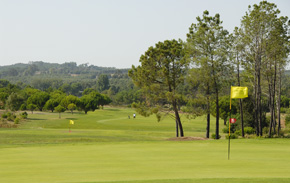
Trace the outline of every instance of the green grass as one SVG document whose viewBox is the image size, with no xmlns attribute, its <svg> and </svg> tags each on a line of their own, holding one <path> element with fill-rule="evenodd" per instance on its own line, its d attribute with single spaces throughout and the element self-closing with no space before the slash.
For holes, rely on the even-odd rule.
<svg viewBox="0 0 290 183">
<path fill-rule="evenodd" d="M 0 129 L 0 182 L 49 183 L 67 182 L 90 183 L 156 183 L 186 183 L 239 182 L 243 183 L 250 182 L 263 183 L 282 182 L 290 182 L 290 139 L 235 139 L 231 141 L 231 159 L 227 161 L 227 149 L 228 141 L 223 139 L 219 140 L 189 141 L 168 141 L 167 139 L 175 136 L 174 121 L 167 118 L 158 123 L 154 117 L 145 118 L 138 115 L 136 119 L 128 119 L 128 115 L 132 115 L 134 111 L 130 109 L 120 109 L 110 108 L 93 112 L 87 114 L 79 113 L 74 114 L 66 113 L 62 114 L 62 118 L 58 119 L 58 114 L 50 113 L 39 113 L 29 114 L 29 119 L 16 129 Z M 184 118 L 185 136 L 204 136 L 206 121 L 204 117 L 189 121 Z M 72 128 L 72 133 L 68 132 L 69 119 L 73 119 L 75 123 Z M 214 120 L 213 118 L 211 130 L 214 131 Z"/>
</svg>

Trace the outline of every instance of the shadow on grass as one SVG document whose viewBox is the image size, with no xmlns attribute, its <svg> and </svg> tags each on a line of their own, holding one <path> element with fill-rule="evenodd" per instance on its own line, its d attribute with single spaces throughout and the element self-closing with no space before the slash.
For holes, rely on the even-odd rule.
<svg viewBox="0 0 290 183">
<path fill-rule="evenodd" d="M 120 111 L 120 109 L 119 109 L 113 108 L 115 109 L 110 108 L 106 108 L 107 111 Z M 101 108 L 100 110 L 102 110 Z"/>
<path fill-rule="evenodd" d="M 44 120 L 46 119 L 36 118 L 27 118 L 27 119 L 33 121 Z"/>
</svg>

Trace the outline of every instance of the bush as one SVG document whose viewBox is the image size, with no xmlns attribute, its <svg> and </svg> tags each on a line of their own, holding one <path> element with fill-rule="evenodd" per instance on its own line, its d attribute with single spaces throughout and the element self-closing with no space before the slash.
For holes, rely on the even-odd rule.
<svg viewBox="0 0 290 183">
<path fill-rule="evenodd" d="M 237 139 L 239 137 L 235 134 L 230 134 L 230 137 L 232 139 Z M 229 139 L 229 136 L 227 135 L 226 134 L 226 139 Z"/>
<path fill-rule="evenodd" d="M 255 130 L 251 127 L 245 127 L 244 129 L 244 133 L 246 134 L 250 134 L 248 135 L 253 134 L 255 133 Z"/>
<path fill-rule="evenodd" d="M 263 134 L 268 134 L 269 130 L 269 128 L 268 127 L 264 127 L 262 131 L 263 131 Z"/>
<path fill-rule="evenodd" d="M 281 107 L 280 110 L 281 113 L 287 113 L 288 112 L 288 108 Z"/>
<path fill-rule="evenodd" d="M 238 136 L 242 136 L 242 130 L 240 129 L 241 130 L 236 130 L 234 134 Z"/>
<path fill-rule="evenodd" d="M 9 116 L 5 113 L 3 113 L 2 116 L 2 118 L 7 118 Z"/>
<path fill-rule="evenodd" d="M 223 133 L 228 133 L 229 131 L 229 129 L 227 127 L 222 129 Z"/>
<path fill-rule="evenodd" d="M 19 110 L 23 110 L 21 111 L 26 110 L 26 105 L 24 104 L 22 104 L 19 109 Z"/>
<path fill-rule="evenodd" d="M 15 124 L 19 124 L 19 120 L 20 122 L 19 118 L 15 118 L 14 123 Z"/>
<path fill-rule="evenodd" d="M 288 114 L 287 116 L 286 114 L 285 121 L 286 125 L 289 124 L 290 124 L 290 114 Z"/>
<path fill-rule="evenodd" d="M 28 113 L 27 112 L 23 112 L 22 111 L 21 116 L 23 119 L 27 119 Z"/>
<path fill-rule="evenodd" d="M 232 123 L 231 126 L 230 132 L 233 133 L 238 129 L 238 124 L 236 123 Z M 223 127 L 223 131 L 222 129 L 223 133 L 229 133 L 229 127 L 228 126 L 224 128 Z"/>
<path fill-rule="evenodd" d="M 215 133 L 210 136 L 212 137 L 210 138 L 215 139 L 216 134 Z M 220 134 L 219 136 L 219 140 L 221 138 Z"/>
</svg>

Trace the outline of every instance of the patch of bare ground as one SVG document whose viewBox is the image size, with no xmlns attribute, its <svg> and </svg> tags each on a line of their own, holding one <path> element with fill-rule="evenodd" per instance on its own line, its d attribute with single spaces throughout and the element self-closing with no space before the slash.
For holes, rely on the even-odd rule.
<svg viewBox="0 0 290 183">
<path fill-rule="evenodd" d="M 285 119 L 281 119 L 281 128 L 285 128 Z"/>
<path fill-rule="evenodd" d="M 281 128 L 285 128 L 286 127 L 286 123 L 285 118 L 286 118 L 286 114 L 281 114 Z"/>
<path fill-rule="evenodd" d="M 173 141 L 188 141 L 203 140 L 210 140 L 208 138 L 198 137 L 172 137 L 174 138 L 170 138 L 166 140 Z"/>
</svg>

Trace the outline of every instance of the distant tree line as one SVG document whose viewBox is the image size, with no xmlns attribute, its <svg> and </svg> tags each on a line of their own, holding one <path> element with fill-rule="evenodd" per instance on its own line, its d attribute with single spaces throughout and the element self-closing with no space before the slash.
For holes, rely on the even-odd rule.
<svg viewBox="0 0 290 183">
<path fill-rule="evenodd" d="M 72 112 L 75 110 L 83 111 L 87 114 L 88 111 L 93 111 L 111 103 L 111 99 L 106 95 L 98 92 L 94 89 L 90 88 L 85 89 L 80 97 L 71 94 L 67 94 L 60 89 L 56 90 L 42 91 L 29 86 L 22 88 L 20 86 L 12 84 L 6 80 L 0 80 L 0 108 L 9 110 L 14 111 L 22 110 L 20 111 L 28 110 L 32 112 L 36 110 L 42 111 L 44 110 L 54 112 L 54 111 L 61 112 L 68 110 Z"/>
<path fill-rule="evenodd" d="M 13 84 L 14 84 L 23 89 L 27 87 L 31 87 L 49 93 L 55 90 L 59 90 L 68 95 L 73 95 L 81 98 L 83 92 L 88 88 L 91 88 L 100 93 L 109 96 L 112 101 L 112 104 L 117 105 L 124 105 L 129 106 L 133 102 L 142 100 L 138 91 L 139 89 L 135 87 L 131 79 L 128 75 L 128 69 L 121 69 L 101 67 L 85 64 L 78 65 L 74 62 L 59 64 L 46 63 L 41 61 L 35 61 L 28 64 L 18 64 L 7 66 L 0 66 L 0 78 L 8 81 Z"/>
</svg>

